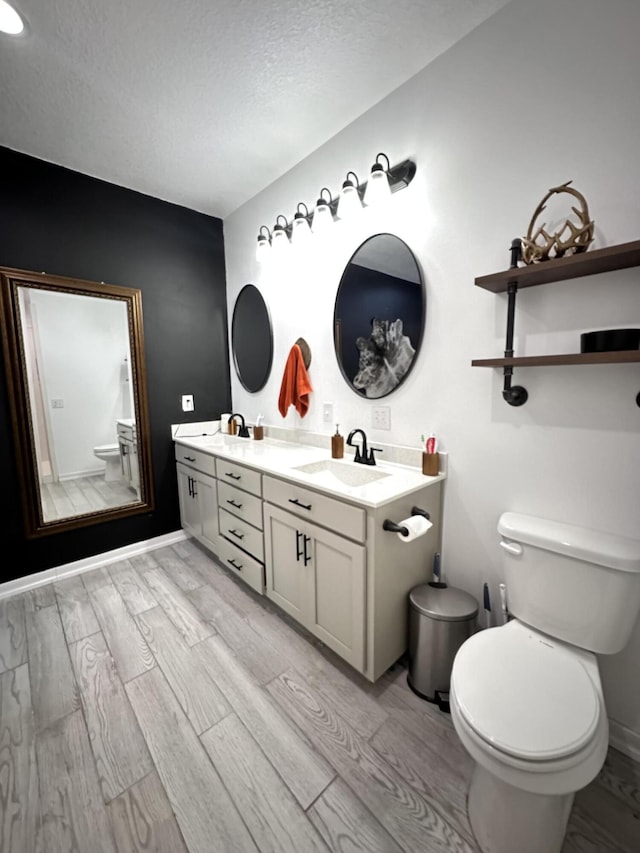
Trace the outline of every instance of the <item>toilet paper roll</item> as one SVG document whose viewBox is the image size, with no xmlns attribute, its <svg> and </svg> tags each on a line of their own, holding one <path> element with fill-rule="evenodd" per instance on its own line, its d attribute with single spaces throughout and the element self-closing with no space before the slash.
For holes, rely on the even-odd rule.
<svg viewBox="0 0 640 853">
<path fill-rule="evenodd" d="M 399 522 L 399 525 L 407 529 L 408 535 L 401 533 L 396 534 L 403 543 L 408 543 L 421 536 L 425 535 L 432 526 L 432 522 L 423 516 L 419 515 L 414 515 Z"/>
</svg>

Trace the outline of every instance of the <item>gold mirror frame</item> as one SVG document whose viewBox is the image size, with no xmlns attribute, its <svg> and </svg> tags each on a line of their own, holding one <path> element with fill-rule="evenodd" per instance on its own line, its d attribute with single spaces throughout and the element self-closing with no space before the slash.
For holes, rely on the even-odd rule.
<svg viewBox="0 0 640 853">
<path fill-rule="evenodd" d="M 141 290 L 137 289 L 4 267 L 0 267 L 0 319 L 2 323 L 2 340 L 24 523 L 26 538 L 34 538 L 149 512 L 154 509 L 151 451 L 144 349 Z M 139 484 L 131 502 L 109 508 L 75 514 L 47 522 L 44 515 L 37 458 L 19 293 L 21 287 L 123 302 L 126 309 L 129 336 L 130 374 L 133 411 L 137 436 Z"/>
</svg>

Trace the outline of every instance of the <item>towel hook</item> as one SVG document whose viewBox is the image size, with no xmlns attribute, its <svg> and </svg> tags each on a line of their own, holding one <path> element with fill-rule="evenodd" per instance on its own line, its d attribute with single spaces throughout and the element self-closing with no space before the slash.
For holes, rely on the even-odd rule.
<svg viewBox="0 0 640 853">
<path fill-rule="evenodd" d="M 311 362 L 311 351 L 309 346 L 305 339 L 300 336 L 295 342 L 300 348 L 302 355 L 304 364 L 306 369 L 308 370 Z"/>
</svg>

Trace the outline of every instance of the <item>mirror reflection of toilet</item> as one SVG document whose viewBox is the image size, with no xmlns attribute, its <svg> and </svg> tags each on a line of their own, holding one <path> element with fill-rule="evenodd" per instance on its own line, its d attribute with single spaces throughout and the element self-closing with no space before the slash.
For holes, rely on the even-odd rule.
<svg viewBox="0 0 640 853">
<path fill-rule="evenodd" d="M 455 730 L 475 763 L 468 798 L 469 820 L 482 853 L 560 853 L 575 792 L 592 782 L 604 764 L 608 748 L 608 722 L 596 654 L 615 654 L 626 646 L 640 611 L 640 541 L 507 511 L 499 519 L 510 619 L 506 625 L 478 632 L 463 643 L 454 660 L 451 676 L 450 707 Z"/>
<path fill-rule="evenodd" d="M 120 456 L 120 444 L 116 442 L 111 444 L 99 445 L 93 448 L 93 452 L 95 456 L 106 464 L 105 473 L 105 482 L 113 482 L 122 479 L 121 463 Z"/>
</svg>

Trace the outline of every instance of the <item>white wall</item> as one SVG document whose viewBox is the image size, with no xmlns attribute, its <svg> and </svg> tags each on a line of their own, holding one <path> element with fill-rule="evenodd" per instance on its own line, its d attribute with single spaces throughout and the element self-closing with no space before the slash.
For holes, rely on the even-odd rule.
<svg viewBox="0 0 640 853">
<path fill-rule="evenodd" d="M 520 511 L 637 537 L 640 502 L 640 410 L 634 402 L 640 386 L 638 365 L 590 366 L 517 369 L 514 380 L 528 388 L 530 400 L 523 408 L 511 408 L 501 399 L 501 371 L 470 367 L 471 359 L 503 354 L 507 299 L 473 286 L 475 277 L 508 267 L 511 238 L 524 234 L 536 205 L 549 188 L 568 180 L 586 196 L 596 227 L 595 248 L 640 239 L 640 113 L 638 105 L 640 5 L 629 0 L 516 0 L 225 221 L 225 236 L 229 310 L 244 283 L 256 283 L 267 301 L 274 325 L 275 351 L 272 375 L 263 392 L 249 395 L 232 374 L 233 409 L 252 419 L 261 411 L 267 423 L 330 432 L 322 422 L 322 402 L 333 401 L 342 431 L 361 426 L 374 441 L 417 445 L 421 432 L 435 430 L 451 461 L 445 496 L 443 567 L 449 582 L 481 597 L 482 582 L 489 579 L 495 605 L 501 570 L 495 523 L 503 510 Z M 336 364 L 331 335 L 334 301 L 342 270 L 360 241 L 379 231 L 392 231 L 412 246 L 424 273 L 428 298 L 426 334 L 417 366 L 399 390 L 383 401 L 391 406 L 391 434 L 371 429 L 372 402 L 361 399 L 347 385 Z M 409 156 L 417 162 L 418 174 L 409 188 L 393 196 L 389 211 L 374 218 L 368 210 L 356 226 L 338 223 L 329 242 L 279 267 L 259 268 L 253 254 L 260 224 L 273 225 L 279 213 L 291 218 L 299 200 L 312 205 L 323 184 L 336 191 L 350 168 L 363 179 L 379 150 L 387 152 L 393 164 Z M 516 353 L 578 351 L 580 332 L 598 327 L 640 325 L 639 269 L 525 290 L 519 296 L 516 321 Z M 609 715 L 640 735 L 640 629 L 625 652 L 602 663 Z M 313 354 L 310 376 L 314 389 L 310 411 L 302 422 L 292 409 L 284 422 L 276 410 L 285 358 L 298 335 L 307 338 Z"/>
</svg>

